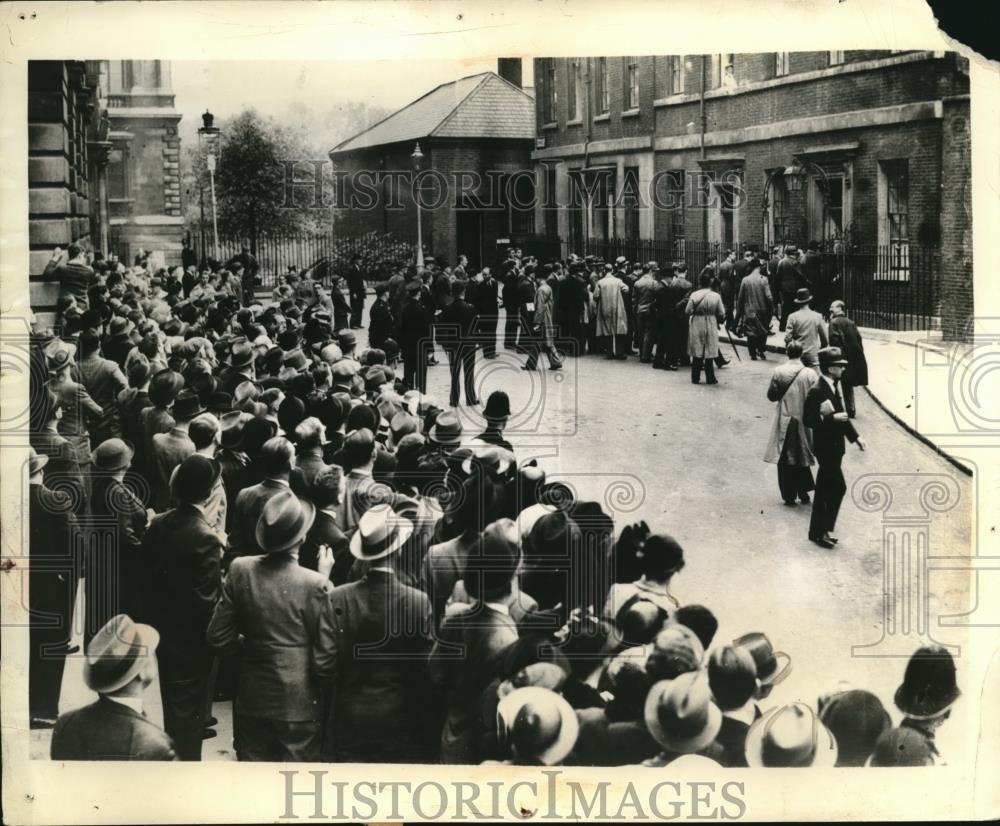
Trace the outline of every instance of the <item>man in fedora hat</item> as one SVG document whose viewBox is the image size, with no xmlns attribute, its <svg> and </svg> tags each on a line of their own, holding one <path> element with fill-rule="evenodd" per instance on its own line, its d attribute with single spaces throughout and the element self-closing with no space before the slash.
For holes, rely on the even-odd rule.
<svg viewBox="0 0 1000 826">
<path fill-rule="evenodd" d="M 464 571 L 464 588 L 474 602 L 462 606 L 444 619 L 429 658 L 430 678 L 445 699 L 446 717 L 441 736 L 440 762 L 465 764 L 480 762 L 485 733 L 479 708 L 479 699 L 484 689 L 500 672 L 505 652 L 518 638 L 517 626 L 511 615 L 511 607 L 517 597 L 516 581 L 520 560 L 514 525 L 511 520 L 501 520 L 485 530 L 468 554 Z M 461 651 L 465 654 L 456 660 L 455 651 Z"/>
<path fill-rule="evenodd" d="M 290 477 L 295 464 L 295 447 L 284 437 L 276 436 L 266 440 L 261 449 L 260 461 L 265 477 L 263 481 L 239 491 L 233 508 L 234 513 L 226 551 L 226 563 L 235 557 L 261 554 L 261 550 L 256 541 L 255 527 L 266 503 L 273 497 L 290 489 Z"/>
<path fill-rule="evenodd" d="M 645 703 L 644 717 L 650 733 L 663 749 L 660 755 L 642 762 L 644 766 L 663 767 L 680 755 L 705 753 L 714 758 L 721 750 L 714 742 L 722 726 L 722 714 L 714 702 L 704 672 L 692 671 L 680 675 L 674 679 L 659 681 L 651 687 Z"/>
<path fill-rule="evenodd" d="M 29 601 L 31 609 L 29 620 L 29 701 L 31 728 L 50 728 L 56 720 L 65 659 L 72 626 L 72 615 L 78 580 L 78 571 L 73 558 L 74 534 L 77 524 L 72 501 L 64 492 L 52 490 L 44 484 L 44 470 L 51 460 L 31 447 L 28 464 L 29 492 Z M 34 568 L 32 559 L 45 558 L 45 565 Z"/>
<path fill-rule="evenodd" d="M 233 394 L 236 387 L 245 381 L 255 381 L 254 363 L 255 352 L 252 344 L 244 339 L 236 341 L 231 348 L 228 366 L 219 372 L 219 390 Z"/>
<path fill-rule="evenodd" d="M 374 432 L 368 427 L 361 427 L 347 434 L 341 452 L 341 460 L 337 463 L 350 469 L 347 474 L 345 495 L 341 507 L 341 527 L 347 535 L 351 535 L 356 528 L 363 514 L 374 505 L 384 500 L 390 491 L 386 486 L 375 481 L 373 471 L 379 451 Z"/>
<path fill-rule="evenodd" d="M 458 417 L 452 411 L 442 411 L 437 416 L 432 426 L 428 432 L 428 437 L 430 444 L 446 454 L 452 452 L 462 444 L 463 427 Z"/>
<path fill-rule="evenodd" d="M 575 711 L 563 696 L 546 687 L 530 685 L 515 689 L 500 699 L 497 708 L 498 741 L 509 749 L 512 759 L 503 763 L 542 766 L 560 765 L 571 753 L 576 743 L 580 727 Z"/>
<path fill-rule="evenodd" d="M 86 643 L 112 617 L 122 612 L 138 619 L 145 617 L 144 598 L 148 571 L 142 557 L 142 540 L 150 515 L 130 484 L 124 483 L 134 454 L 132 448 L 120 438 L 103 441 L 94 451 L 92 457 L 94 477 L 91 510 L 94 517 L 107 520 L 116 525 L 110 558 L 103 548 L 94 553 L 88 553 L 85 580 L 85 598 L 87 622 L 85 633 Z"/>
<path fill-rule="evenodd" d="M 894 699 L 895 705 L 905 716 L 899 727 L 915 731 L 926 739 L 930 753 L 936 760 L 940 756 L 935 743 L 936 730 L 950 717 L 951 709 L 962 693 L 957 685 L 955 664 L 951 653 L 943 646 L 929 645 L 918 648 L 908 661 L 903 680 L 895 692 Z"/>
<path fill-rule="evenodd" d="M 149 602 L 151 624 L 161 633 L 161 645 L 158 656 L 165 728 L 177 744 L 178 755 L 183 760 L 200 760 L 205 718 L 206 693 L 209 689 L 213 655 L 206 642 L 206 630 L 221 588 L 221 561 L 225 540 L 209 523 L 204 511 L 222 472 L 218 462 L 195 453 L 182 460 L 170 481 L 170 494 L 178 505 L 153 517 L 147 529 L 143 546 L 152 566 L 155 586 L 151 591 Z"/>
<path fill-rule="evenodd" d="M 795 301 L 797 290 L 807 286 L 798 258 L 799 254 L 798 249 L 793 245 L 789 245 L 784 248 L 782 257 L 775 266 L 775 281 L 779 291 L 781 309 L 779 331 L 786 331 L 787 321 L 795 308 Z"/>
<path fill-rule="evenodd" d="M 159 642 L 159 636 L 153 627 L 136 623 L 128 615 L 116 615 L 98 632 L 87 647 L 83 673 L 85 684 L 100 696 L 94 703 L 61 715 L 55 725 L 50 750 L 51 759 L 57 761 L 84 760 L 134 760 L 175 761 L 178 757 L 171 738 L 147 718 L 143 710 L 143 694 L 156 675 L 153 657 Z"/>
<path fill-rule="evenodd" d="M 234 559 L 207 629 L 207 642 L 221 654 L 241 647 L 242 655 L 236 702 L 235 744 L 238 761 L 318 761 L 322 731 L 323 689 L 335 672 L 338 642 L 335 629 L 329 575 L 334 562 L 331 549 L 320 547 L 317 572 L 299 565 L 298 552 L 314 521 L 315 506 L 286 489 L 266 502 L 254 527 L 255 543 L 263 554 Z"/>
<path fill-rule="evenodd" d="M 751 726 L 746 737 L 745 754 L 749 768 L 770 767 L 774 768 L 817 767 L 833 767 L 837 760 L 837 743 L 832 733 L 824 725 L 813 710 L 805 704 L 797 702 L 789 705 L 779 706 L 767 712 Z"/>
<path fill-rule="evenodd" d="M 839 386 L 843 371 L 848 362 L 837 347 L 825 347 L 818 352 L 821 380 L 808 391 L 804 407 L 803 421 L 812 431 L 814 452 L 818 461 L 815 493 L 809 531 L 809 539 L 824 548 L 832 549 L 838 540 L 832 535 L 846 487 L 841 465 L 845 451 L 845 439 L 858 445 L 860 450 L 865 450 L 867 444 L 858 434 L 846 411 Z"/>
<path fill-rule="evenodd" d="M 754 700 L 758 686 L 756 663 L 747 650 L 733 645 L 723 645 L 715 648 L 710 655 L 707 668 L 709 686 L 715 703 L 722 713 L 722 721 L 716 740 L 720 747 L 719 762 L 728 767 L 746 767 L 745 740 L 750 726 L 761 714 Z"/>
<path fill-rule="evenodd" d="M 153 435 L 149 460 L 150 480 L 153 491 L 153 508 L 159 512 L 167 509 L 170 504 L 170 478 L 173 471 L 184 459 L 194 453 L 196 448 L 189 436 L 188 430 L 193 419 L 205 412 L 204 408 L 196 393 L 192 390 L 185 388 L 178 395 L 172 407 L 171 413 L 174 419 L 174 425 L 169 431 Z"/>
<path fill-rule="evenodd" d="M 220 428 L 219 443 L 215 456 L 221 467 L 221 476 L 226 495 L 227 504 L 225 529 L 227 533 L 231 530 L 235 505 L 238 494 L 246 485 L 246 475 L 249 458 L 242 449 L 243 430 L 250 415 L 240 411 L 230 411 L 221 415 L 219 419 Z"/>
<path fill-rule="evenodd" d="M 808 287 L 802 287 L 796 292 L 794 302 L 798 308 L 788 317 L 785 340 L 786 345 L 793 341 L 797 342 L 802 348 L 801 363 L 816 368 L 819 350 L 828 346 L 826 326 L 821 314 L 811 309 L 812 296 Z"/>
<path fill-rule="evenodd" d="M 362 517 L 350 544 L 350 553 L 364 568 L 360 580 L 334 588 L 331 598 L 335 625 L 337 662 L 333 689 L 335 698 L 327 724 L 329 758 L 338 762 L 429 762 L 435 757 L 434 734 L 428 726 L 430 699 L 424 659 L 431 648 L 431 604 L 426 594 L 400 581 L 397 572 L 399 553 L 413 535 L 413 524 L 386 504 L 369 509 Z"/>
</svg>

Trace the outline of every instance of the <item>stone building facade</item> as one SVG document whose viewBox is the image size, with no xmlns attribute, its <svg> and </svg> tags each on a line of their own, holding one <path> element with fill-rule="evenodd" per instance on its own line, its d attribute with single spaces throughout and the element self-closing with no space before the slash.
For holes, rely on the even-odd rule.
<svg viewBox="0 0 1000 826">
<path fill-rule="evenodd" d="M 873 249 L 872 281 L 905 282 L 925 249 L 941 250 L 939 272 L 942 326 L 955 329 L 972 311 L 968 61 L 952 52 L 846 51 L 536 59 L 534 67 L 536 91 L 536 185 L 540 194 L 535 223 L 543 233 L 561 236 L 567 251 L 607 239 L 642 239 L 660 242 L 678 258 L 707 243 L 721 249 L 818 241 L 827 249 Z"/>
<path fill-rule="evenodd" d="M 78 242 L 102 256 L 114 251 L 129 262 L 141 246 L 165 265 L 179 264 L 183 226 L 181 214 L 178 123 L 180 119 L 170 87 L 170 64 L 165 61 L 30 61 L 28 69 L 29 270 L 30 305 L 44 317 L 54 317 L 59 287 L 43 275 L 54 248 Z"/>
</svg>

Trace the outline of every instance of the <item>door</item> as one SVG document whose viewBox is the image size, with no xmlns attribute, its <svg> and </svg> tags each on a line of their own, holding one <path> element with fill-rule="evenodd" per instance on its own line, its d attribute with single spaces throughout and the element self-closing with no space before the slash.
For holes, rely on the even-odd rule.
<svg viewBox="0 0 1000 826">
<path fill-rule="evenodd" d="M 810 177 L 807 199 L 808 225 L 809 240 L 816 240 L 822 244 L 826 244 L 843 239 L 845 228 L 849 219 L 849 207 L 845 202 L 845 176 L 841 174 L 833 174 L 824 179 L 817 177 Z"/>
<path fill-rule="evenodd" d="M 469 261 L 469 272 L 480 269 L 482 265 L 482 213 L 475 210 L 461 210 L 456 210 L 456 262 L 458 255 L 466 255 Z"/>
</svg>

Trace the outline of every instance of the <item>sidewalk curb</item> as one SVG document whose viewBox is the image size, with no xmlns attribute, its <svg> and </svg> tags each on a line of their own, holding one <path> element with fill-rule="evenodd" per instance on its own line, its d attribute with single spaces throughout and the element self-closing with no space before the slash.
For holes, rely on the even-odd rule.
<svg viewBox="0 0 1000 826">
<path fill-rule="evenodd" d="M 869 397 L 898 425 L 952 465 L 958 470 L 969 477 L 973 477 L 973 470 L 943 449 L 906 422 L 878 398 L 866 385 L 864 389 Z M 765 344 L 766 351 L 784 355 L 786 351 L 784 347 L 779 345 Z M 731 340 L 734 344 L 746 346 L 746 340 L 737 336 L 732 336 Z M 897 343 L 915 347 L 919 345 L 903 341 Z M 720 334 L 720 352 L 723 342 L 728 343 L 728 339 L 724 339 Z"/>
</svg>

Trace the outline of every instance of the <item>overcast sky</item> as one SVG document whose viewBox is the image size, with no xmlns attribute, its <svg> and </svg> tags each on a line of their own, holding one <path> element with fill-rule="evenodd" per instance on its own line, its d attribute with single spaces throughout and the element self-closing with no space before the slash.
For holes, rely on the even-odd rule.
<svg viewBox="0 0 1000 826">
<path fill-rule="evenodd" d="M 200 123 L 200 115 L 208 107 L 219 119 L 226 119 L 250 105 L 262 114 L 279 118 L 286 114 L 290 101 L 298 101 L 321 113 L 348 102 L 368 103 L 394 111 L 441 84 L 469 75 L 496 69 L 496 60 L 473 60 L 395 61 L 391 60 L 355 61 L 171 61 L 171 73 L 177 108 L 184 116 L 181 126 L 181 136 L 193 135 Z M 531 61 L 523 63 L 524 85 L 531 85 Z"/>
</svg>

